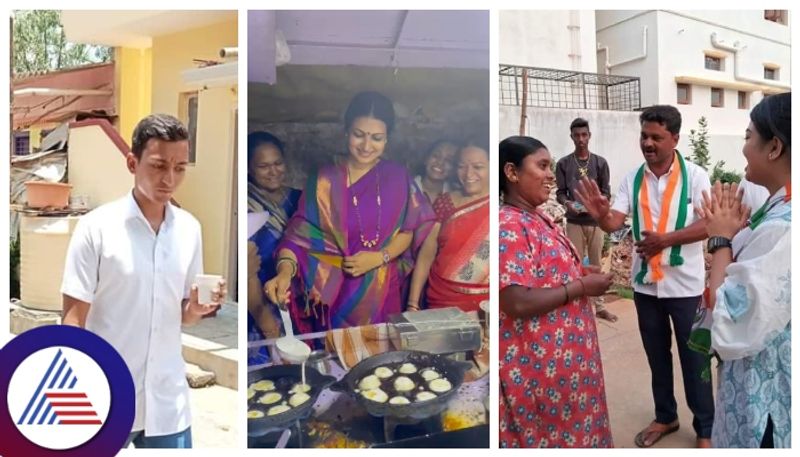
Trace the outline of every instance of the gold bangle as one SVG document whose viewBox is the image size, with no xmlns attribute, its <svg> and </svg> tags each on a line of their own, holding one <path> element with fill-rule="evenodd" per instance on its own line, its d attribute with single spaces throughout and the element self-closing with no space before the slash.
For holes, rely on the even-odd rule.
<svg viewBox="0 0 800 457">
<path fill-rule="evenodd" d="M 292 271 L 291 276 L 293 279 L 296 275 L 298 270 L 298 266 L 296 261 L 288 257 L 280 257 L 277 262 L 276 265 L 276 271 L 278 270 L 282 262 L 288 262 L 290 263 L 292 267 Z"/>
</svg>

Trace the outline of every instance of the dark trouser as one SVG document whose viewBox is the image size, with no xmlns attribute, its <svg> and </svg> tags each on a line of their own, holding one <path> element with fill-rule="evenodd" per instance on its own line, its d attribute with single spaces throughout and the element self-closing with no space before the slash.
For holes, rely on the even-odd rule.
<svg viewBox="0 0 800 457">
<path fill-rule="evenodd" d="M 708 362 L 703 355 L 688 348 L 687 343 L 700 297 L 672 298 L 660 298 L 635 292 L 634 300 L 637 311 L 640 334 L 651 371 L 653 394 L 656 412 L 656 422 L 664 424 L 670 423 L 678 419 L 676 401 L 674 396 L 673 363 L 671 349 L 672 344 L 670 318 L 675 331 L 683 378 L 687 405 L 694 415 L 693 426 L 698 438 L 710 438 L 712 429 L 714 414 L 714 402 L 712 384 L 701 379 L 701 374 Z"/>
<path fill-rule="evenodd" d="M 774 426 L 770 415 L 768 415 L 768 421 L 765 430 L 765 432 L 760 445 L 760 448 L 774 448 L 774 439 L 773 435 L 774 431 Z"/>
</svg>

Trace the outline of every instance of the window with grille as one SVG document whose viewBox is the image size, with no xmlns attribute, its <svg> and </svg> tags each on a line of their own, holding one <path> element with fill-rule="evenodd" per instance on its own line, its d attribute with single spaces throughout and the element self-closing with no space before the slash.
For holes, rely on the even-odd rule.
<svg viewBox="0 0 800 457">
<path fill-rule="evenodd" d="M 720 71 L 724 71 L 724 60 L 720 57 L 705 55 L 705 68 L 711 70 Z"/>
<path fill-rule="evenodd" d="M 189 135 L 189 164 L 196 164 L 196 149 L 197 127 L 198 105 L 198 92 L 192 92 L 180 93 L 179 119 L 186 125 Z"/>
<path fill-rule="evenodd" d="M 677 104 L 691 104 L 691 85 L 687 84 L 679 83 L 677 85 Z"/>
<path fill-rule="evenodd" d="M 778 70 L 777 68 L 769 67 L 764 67 L 764 79 L 773 80 L 778 80 Z"/>
<path fill-rule="evenodd" d="M 741 109 L 749 109 L 749 93 L 744 91 L 738 91 L 738 108 Z"/>
<path fill-rule="evenodd" d="M 724 107 L 724 89 L 720 88 L 711 88 L 711 107 Z"/>
<path fill-rule="evenodd" d="M 29 132 L 18 132 L 14 134 L 14 155 L 26 155 L 30 153 L 30 136 Z"/>
<path fill-rule="evenodd" d="M 773 22 L 784 25 L 788 25 L 788 10 L 764 10 L 764 19 Z"/>
</svg>

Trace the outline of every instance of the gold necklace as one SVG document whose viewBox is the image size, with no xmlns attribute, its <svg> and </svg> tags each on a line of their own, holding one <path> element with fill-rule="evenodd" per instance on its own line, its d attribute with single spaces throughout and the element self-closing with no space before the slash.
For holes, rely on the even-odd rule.
<svg viewBox="0 0 800 457">
<path fill-rule="evenodd" d="M 357 221 L 359 229 L 360 242 L 361 242 L 363 246 L 370 249 L 377 245 L 380 239 L 381 206 L 380 189 L 380 178 L 376 169 L 376 194 L 377 214 L 376 233 L 374 239 L 368 240 L 365 238 L 361 216 L 358 206 L 358 197 L 354 194 L 352 199 L 356 214 Z M 348 187 L 352 187 L 352 181 L 350 175 L 350 170 L 349 166 L 345 165 L 347 169 Z"/>
<path fill-rule="evenodd" d="M 578 171 L 579 176 L 582 178 L 588 176 L 589 172 L 589 165 L 591 154 L 589 156 L 582 167 L 581 162 L 583 161 L 578 160 L 577 155 L 573 152 L 573 158 L 575 161 Z"/>
</svg>

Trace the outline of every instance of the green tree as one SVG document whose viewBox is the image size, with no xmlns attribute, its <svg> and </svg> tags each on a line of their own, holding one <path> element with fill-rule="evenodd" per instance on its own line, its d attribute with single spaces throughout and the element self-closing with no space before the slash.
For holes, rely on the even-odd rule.
<svg viewBox="0 0 800 457">
<path fill-rule="evenodd" d="M 13 69 L 15 74 L 40 71 L 48 71 L 68 68 L 93 63 L 107 62 L 111 60 L 113 50 L 109 47 L 70 43 L 66 39 L 64 31 L 60 21 L 60 12 L 55 10 L 18 10 L 14 12 L 13 33 Z"/>
<path fill-rule="evenodd" d="M 709 151 L 708 148 L 708 125 L 705 117 L 700 117 L 698 121 L 698 130 L 692 129 L 691 128 L 689 138 L 693 154 L 690 158 L 694 163 L 706 170 L 707 170 L 711 164 Z"/>
<path fill-rule="evenodd" d="M 720 180 L 723 183 L 739 183 L 742 178 L 742 174 L 738 172 L 732 170 L 728 170 L 724 169 L 725 162 L 723 160 L 719 160 L 715 165 L 710 176 L 710 179 L 712 184 Z"/>
</svg>

